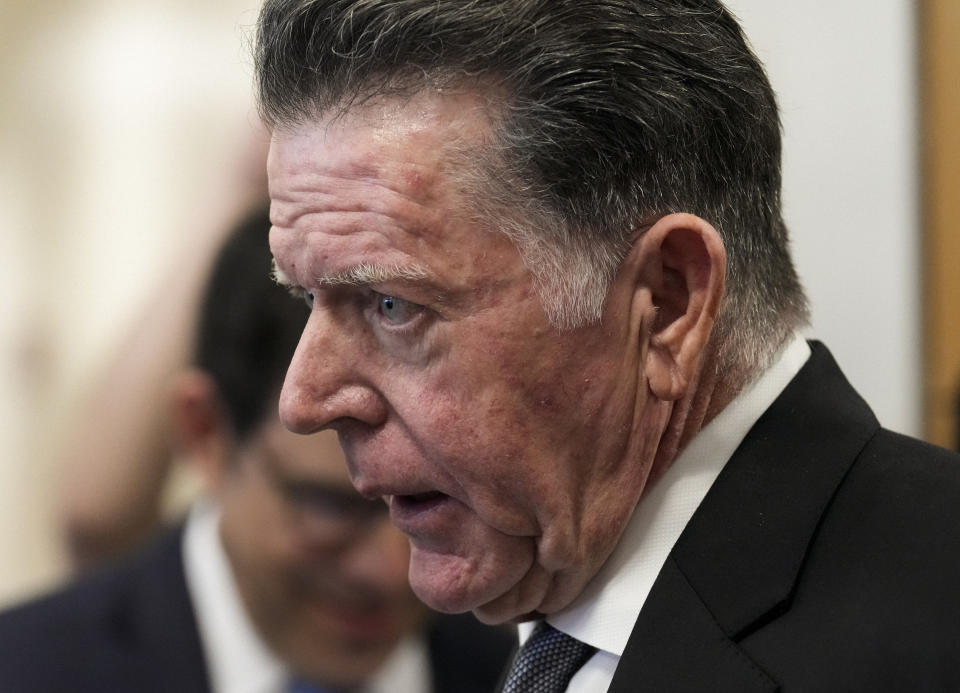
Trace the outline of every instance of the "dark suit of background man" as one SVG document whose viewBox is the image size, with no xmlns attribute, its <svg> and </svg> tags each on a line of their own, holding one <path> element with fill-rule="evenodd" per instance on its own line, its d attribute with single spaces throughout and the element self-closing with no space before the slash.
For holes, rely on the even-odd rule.
<svg viewBox="0 0 960 693">
<path fill-rule="evenodd" d="M 429 605 L 446 612 L 474 611 L 485 622 L 520 622 L 528 642 L 579 640 L 597 649 L 569 681 L 569 691 L 927 691 L 960 689 L 960 465 L 955 455 L 885 431 L 846 381 L 825 347 L 796 336 L 809 317 L 780 211 L 780 136 L 775 95 L 733 16 L 712 0 L 267 0 L 260 17 L 255 55 L 261 114 L 274 132 L 268 166 L 272 201 L 270 242 L 279 277 L 313 306 L 281 393 L 281 420 L 295 432 L 337 429 L 355 486 L 366 496 L 387 498 L 392 519 L 412 540 L 411 585 Z"/>
<path fill-rule="evenodd" d="M 363 500 L 351 487 L 335 435 L 297 436 L 284 429 L 276 414 L 277 395 L 307 313 L 270 279 L 266 232 L 269 225 L 265 209 L 248 219 L 223 247 L 208 284 L 197 332 L 196 367 L 179 378 L 174 388 L 175 421 L 185 456 L 200 467 L 210 487 L 209 499 L 194 508 L 185 526 L 169 532 L 131 561 L 90 576 L 54 594 L 0 615 L 0 690 L 4 693 L 200 693 L 280 693 L 317 690 L 374 693 L 480 693 L 492 689 L 514 639 L 473 619 L 428 616 L 407 583 L 408 543 L 389 523 L 383 502 Z"/>
</svg>

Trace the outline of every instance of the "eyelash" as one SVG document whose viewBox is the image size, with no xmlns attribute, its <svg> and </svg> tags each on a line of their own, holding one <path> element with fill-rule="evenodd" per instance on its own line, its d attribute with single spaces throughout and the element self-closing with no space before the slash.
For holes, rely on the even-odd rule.
<svg viewBox="0 0 960 693">
<path fill-rule="evenodd" d="M 295 299 L 304 301 L 308 308 L 312 309 L 313 301 L 313 293 L 296 286 L 286 286 L 287 290 L 291 297 Z"/>
</svg>

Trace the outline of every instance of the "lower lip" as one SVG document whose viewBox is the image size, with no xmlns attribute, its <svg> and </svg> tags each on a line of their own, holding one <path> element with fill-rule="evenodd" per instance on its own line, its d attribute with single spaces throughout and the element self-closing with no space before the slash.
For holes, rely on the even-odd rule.
<svg viewBox="0 0 960 693">
<path fill-rule="evenodd" d="M 440 529 L 440 524 L 444 523 L 445 517 L 452 509 L 454 501 L 451 497 L 441 493 L 437 493 L 426 496 L 391 496 L 390 501 L 390 513 L 392 522 L 402 531 L 409 535 L 415 535 L 425 533 Z"/>
</svg>

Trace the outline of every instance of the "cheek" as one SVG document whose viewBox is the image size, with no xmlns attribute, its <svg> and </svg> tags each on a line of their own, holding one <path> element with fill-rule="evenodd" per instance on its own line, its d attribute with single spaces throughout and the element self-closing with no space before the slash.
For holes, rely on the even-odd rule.
<svg viewBox="0 0 960 693">
<path fill-rule="evenodd" d="M 256 484 L 250 484 L 245 487 L 235 489 L 234 495 L 224 499 L 221 533 L 231 558 L 239 564 L 238 569 L 248 576 L 252 585 L 266 598 L 280 590 L 279 586 L 296 566 L 300 550 L 297 544 L 296 533 L 283 506 L 273 494 Z"/>
<path fill-rule="evenodd" d="M 482 396 L 464 399 L 447 399 L 434 408 L 421 410 L 411 427 L 416 429 L 418 453 L 436 476 L 447 479 L 445 487 L 487 523 L 504 533 L 512 535 L 531 535 L 539 532 L 533 507 L 542 498 L 532 451 L 534 440 L 526 421 L 520 420 L 500 402 L 489 403 Z"/>
<path fill-rule="evenodd" d="M 532 538 L 508 536 L 481 522 L 467 520 L 462 525 L 459 547 L 441 551 L 420 547 L 414 541 L 410 566 L 410 583 L 417 596 L 430 607 L 443 613 L 460 613 L 494 601 L 516 587 L 535 564 L 536 546 Z"/>
<path fill-rule="evenodd" d="M 509 534 L 536 534 L 543 530 L 538 524 L 554 512 L 570 513 L 572 509 L 563 507 L 572 501 L 582 466 L 587 468 L 597 408 L 588 406 L 596 397 L 589 377 L 566 377 L 571 369 L 542 368 L 501 347 L 488 353 L 473 351 L 437 369 L 427 383 L 420 382 L 415 396 L 407 398 L 410 406 L 397 410 L 417 450 L 415 455 L 461 490 L 461 500 L 499 530 Z"/>
<path fill-rule="evenodd" d="M 545 480 L 556 475 L 564 458 L 578 457 L 589 444 L 590 433 L 584 435 L 583 429 L 595 429 L 596 408 L 588 403 L 595 398 L 589 390 L 588 382 L 573 382 L 554 370 L 543 371 L 524 363 L 496 363 L 498 370 L 486 370 L 487 376 L 484 380 L 459 378 L 457 373 L 441 379 L 430 391 L 444 394 L 433 401 L 420 401 L 421 424 L 430 427 L 429 439 L 436 442 L 442 456 L 452 459 L 463 459 L 468 462 L 461 465 L 461 473 L 476 481 L 485 481 L 500 494 L 516 487 L 524 496 L 532 492 L 531 483 L 539 485 Z"/>
</svg>

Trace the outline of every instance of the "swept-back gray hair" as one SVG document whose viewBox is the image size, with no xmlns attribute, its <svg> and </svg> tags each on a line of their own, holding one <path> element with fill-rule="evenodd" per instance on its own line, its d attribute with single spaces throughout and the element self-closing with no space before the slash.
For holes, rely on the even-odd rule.
<svg viewBox="0 0 960 693">
<path fill-rule="evenodd" d="M 295 124 L 370 97 L 407 94 L 438 86 L 479 87 L 497 96 L 496 146 L 483 158 L 476 204 L 498 214 L 497 226 L 512 236 L 536 279 L 543 304 L 554 325 L 570 329 L 599 319 L 607 290 L 637 231 L 669 212 L 691 212 L 711 222 L 723 237 L 728 257 L 728 284 L 713 338 L 720 368 L 732 378 L 744 380 L 766 363 L 793 330 L 807 319 L 806 302 L 789 254 L 787 233 L 780 212 L 780 128 L 775 98 L 761 65 L 750 49 L 734 17 L 716 0 L 266 0 L 260 15 L 255 48 L 256 74 L 261 115 L 274 126 Z"/>
</svg>

